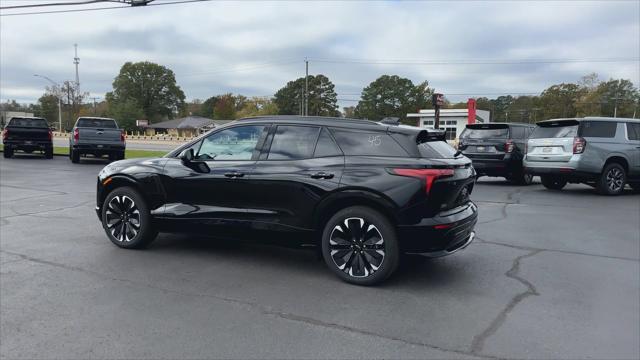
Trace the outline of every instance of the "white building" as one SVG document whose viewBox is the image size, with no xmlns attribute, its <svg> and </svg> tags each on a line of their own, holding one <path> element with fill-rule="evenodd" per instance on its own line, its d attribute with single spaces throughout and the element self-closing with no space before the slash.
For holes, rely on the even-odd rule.
<svg viewBox="0 0 640 360">
<path fill-rule="evenodd" d="M 440 109 L 440 129 L 444 129 L 446 132 L 447 140 L 455 141 L 469 122 L 469 109 Z M 419 127 L 428 128 L 433 128 L 435 120 L 435 110 L 431 109 L 426 109 L 424 110 L 419 110 L 419 113 L 411 113 L 407 114 L 407 119 L 411 120 L 415 120 L 415 125 Z M 490 112 L 485 110 L 475 110 L 475 118 L 473 121 L 477 123 L 487 123 L 490 119 Z"/>
</svg>

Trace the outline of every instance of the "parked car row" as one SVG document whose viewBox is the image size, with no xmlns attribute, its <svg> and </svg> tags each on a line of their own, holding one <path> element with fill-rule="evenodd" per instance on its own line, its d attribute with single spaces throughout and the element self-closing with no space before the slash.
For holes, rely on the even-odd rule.
<svg viewBox="0 0 640 360">
<path fill-rule="evenodd" d="M 575 119 L 557 119 L 538 122 L 535 126 L 530 124 L 504 123 L 470 124 L 460 136 L 459 148 L 465 156 L 471 159 L 479 176 L 502 176 L 516 183 L 526 185 L 530 184 L 533 176 L 540 176 L 542 184 L 549 189 L 560 190 L 568 183 L 582 183 L 594 186 L 601 194 L 614 195 L 621 194 L 627 184 L 636 190 L 640 190 L 640 121 L 635 119 L 586 117 Z"/>
<path fill-rule="evenodd" d="M 118 128 L 117 122 L 113 119 L 97 117 L 79 117 L 73 128 L 68 130 L 72 134 L 69 138 L 69 159 L 74 163 L 78 163 L 81 156 L 90 155 L 97 157 L 108 155 L 110 161 L 120 160 L 125 158 L 126 139 L 124 130 Z M 3 131 L 4 158 L 11 158 L 17 150 L 30 154 L 36 151 L 41 151 L 47 159 L 51 159 L 53 155 L 53 134 L 46 119 L 38 117 L 12 117 Z"/>
</svg>

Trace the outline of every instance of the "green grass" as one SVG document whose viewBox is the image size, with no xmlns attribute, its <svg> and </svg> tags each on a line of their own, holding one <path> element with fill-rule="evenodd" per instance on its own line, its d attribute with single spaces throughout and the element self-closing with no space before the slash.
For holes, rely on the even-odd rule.
<svg viewBox="0 0 640 360">
<path fill-rule="evenodd" d="M 163 156 L 168 152 L 161 151 L 139 150 L 131 150 L 127 149 L 125 152 L 125 158 L 130 158 L 153 157 L 159 157 Z M 61 155 L 68 156 L 68 147 L 54 147 L 54 155 Z M 4 145 L 0 144 L 0 151 L 3 151 L 3 146 Z"/>
</svg>

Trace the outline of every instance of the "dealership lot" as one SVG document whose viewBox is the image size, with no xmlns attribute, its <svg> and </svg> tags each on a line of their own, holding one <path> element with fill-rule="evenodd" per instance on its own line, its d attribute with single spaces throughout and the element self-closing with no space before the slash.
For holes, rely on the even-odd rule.
<svg viewBox="0 0 640 360">
<path fill-rule="evenodd" d="M 358 287 L 341 282 L 331 274 L 313 252 L 164 234 L 145 251 L 124 251 L 109 243 L 94 213 L 96 175 L 105 162 L 91 161 L 76 165 L 61 156 L 49 161 L 38 157 L 18 156 L 12 159 L 0 159 L 0 336 L 0 356 L 7 358 L 335 358 L 497 358 L 640 358 L 640 196 L 628 192 L 618 197 L 600 197 L 587 185 L 569 185 L 561 192 L 546 191 L 539 183 L 526 187 L 513 186 L 499 179 L 481 178 L 472 195 L 480 210 L 476 241 L 465 250 L 447 258 L 427 259 L 413 255 L 388 282 L 378 287 Z"/>
</svg>

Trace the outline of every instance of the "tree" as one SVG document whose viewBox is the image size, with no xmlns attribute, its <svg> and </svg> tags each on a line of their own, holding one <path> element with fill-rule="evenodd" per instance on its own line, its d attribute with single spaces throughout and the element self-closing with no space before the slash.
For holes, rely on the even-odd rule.
<svg viewBox="0 0 640 360">
<path fill-rule="evenodd" d="M 110 103 L 109 104 L 107 115 L 117 121 L 119 126 L 127 131 L 131 131 L 136 129 L 136 120 L 143 119 L 145 115 L 143 110 L 134 99 L 128 99 Z"/>
<path fill-rule="evenodd" d="M 343 113 L 345 118 L 354 118 L 356 117 L 355 112 L 355 106 L 350 106 L 346 107 L 343 107 Z"/>
<path fill-rule="evenodd" d="M 236 111 L 236 98 L 230 93 L 216 97 L 218 98 L 214 106 L 213 117 L 215 119 L 222 119 L 224 120 L 235 119 Z"/>
<path fill-rule="evenodd" d="M 185 96 L 181 89 L 177 84 L 173 71 L 161 65 L 146 61 L 136 63 L 126 62 L 122 67 L 118 75 L 113 82 L 113 92 L 107 94 L 108 101 L 115 104 L 125 102 L 131 99 L 135 101 L 142 108 L 145 118 L 152 122 L 162 120 L 168 118 L 173 118 L 174 111 L 178 110 L 182 110 L 184 106 Z"/>
<path fill-rule="evenodd" d="M 337 101 L 337 95 L 335 91 L 335 86 L 325 75 L 319 74 L 317 75 L 309 75 L 308 80 L 308 88 L 309 92 L 308 103 L 308 115 L 313 116 L 336 116 L 338 108 Z M 305 78 L 303 77 L 287 83 L 286 86 L 278 90 L 274 96 L 274 101 L 282 115 L 290 115 L 301 114 L 304 103 Z"/>
<path fill-rule="evenodd" d="M 429 107 L 430 101 L 430 97 L 433 92 L 428 86 L 427 80 L 415 86 L 411 80 L 394 75 L 383 75 L 364 88 L 362 94 L 361 99 L 355 109 L 355 115 L 361 118 L 365 118 L 373 120 L 379 120 L 385 117 L 398 117 L 402 120 L 406 120 L 407 113 L 419 111 L 417 109 Z"/>
<path fill-rule="evenodd" d="M 605 116 L 632 117 L 637 110 L 638 104 L 640 100 L 640 93 L 630 80 L 624 79 L 617 79 L 619 80 L 610 79 L 610 80 L 599 84 L 595 91 L 596 95 L 595 98 L 600 100 L 601 106 L 601 115 Z"/>
<path fill-rule="evenodd" d="M 569 83 L 563 83 L 561 84 L 552 86 L 543 91 L 540 97 L 540 103 L 543 109 L 544 117 L 548 119 L 553 118 L 575 117 L 577 113 L 576 104 L 579 100 L 587 91 L 585 88 L 577 84 Z"/>
<path fill-rule="evenodd" d="M 52 94 L 44 93 L 38 100 L 38 104 L 40 108 L 38 112 L 34 115 L 45 118 L 51 126 L 57 127 L 59 123 L 58 116 L 58 97 Z"/>
<path fill-rule="evenodd" d="M 243 106 L 236 114 L 236 118 L 241 118 L 254 116 L 275 115 L 279 114 L 279 109 L 273 100 L 267 98 L 255 97 L 251 97 L 253 98 L 246 99 Z"/>
</svg>

